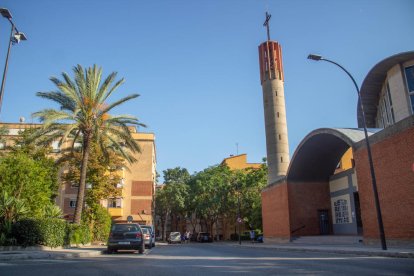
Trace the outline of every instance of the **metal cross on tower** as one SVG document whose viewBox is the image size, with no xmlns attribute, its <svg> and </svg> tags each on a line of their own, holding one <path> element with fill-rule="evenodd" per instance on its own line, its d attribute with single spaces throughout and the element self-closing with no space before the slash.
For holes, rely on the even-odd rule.
<svg viewBox="0 0 414 276">
<path fill-rule="evenodd" d="M 266 26 L 267 30 L 267 36 L 269 42 L 270 40 L 270 34 L 269 27 L 269 23 L 271 16 L 272 15 L 267 12 L 266 13 L 266 19 L 263 25 L 264 26 Z"/>
</svg>

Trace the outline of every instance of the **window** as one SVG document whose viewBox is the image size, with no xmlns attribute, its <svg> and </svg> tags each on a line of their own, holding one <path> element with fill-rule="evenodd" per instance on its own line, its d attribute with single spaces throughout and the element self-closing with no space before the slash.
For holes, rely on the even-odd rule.
<svg viewBox="0 0 414 276">
<path fill-rule="evenodd" d="M 76 206 L 76 201 L 77 203 L 76 199 L 71 199 L 69 205 L 71 208 L 75 208 Z"/>
<path fill-rule="evenodd" d="M 376 127 L 379 127 L 384 128 L 389 126 L 395 123 L 395 117 L 392 100 L 391 95 L 391 93 L 388 81 L 387 82 L 385 86 L 384 84 L 377 108 L 377 123 Z"/>
<path fill-rule="evenodd" d="M 349 219 L 348 202 L 348 201 L 344 199 L 340 199 L 334 202 L 335 219 L 336 223 L 337 224 L 341 224 L 350 223 Z"/>
<path fill-rule="evenodd" d="M 390 113 L 391 123 L 394 124 L 395 122 L 395 117 L 393 107 L 391 95 L 389 84 L 387 81 L 386 90 L 386 99 L 388 107 L 388 112 Z"/>
<path fill-rule="evenodd" d="M 60 152 L 60 150 L 59 141 L 55 141 L 53 142 L 52 143 L 52 152 L 56 153 Z"/>
<path fill-rule="evenodd" d="M 74 180 L 70 182 L 71 188 L 78 188 L 79 186 L 79 182 L 76 181 Z"/>
<path fill-rule="evenodd" d="M 116 184 L 116 188 L 122 188 L 124 186 L 125 180 L 126 179 L 122 178 L 119 183 Z"/>
<path fill-rule="evenodd" d="M 409 96 L 411 103 L 412 112 L 414 113 L 414 65 L 405 68 L 405 73 L 407 85 Z"/>
<path fill-rule="evenodd" d="M 112 198 L 108 199 L 108 208 L 122 208 L 122 199 L 120 198 Z"/>
</svg>

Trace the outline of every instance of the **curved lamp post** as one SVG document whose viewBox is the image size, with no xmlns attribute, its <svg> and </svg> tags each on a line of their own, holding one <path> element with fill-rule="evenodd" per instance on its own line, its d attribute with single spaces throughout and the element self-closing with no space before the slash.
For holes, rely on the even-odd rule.
<svg viewBox="0 0 414 276">
<path fill-rule="evenodd" d="M 369 163 L 371 176 L 372 180 L 372 184 L 375 202 L 378 224 L 382 248 L 383 250 L 387 250 L 387 248 L 381 211 L 378 193 L 377 188 L 376 180 L 372 157 L 370 143 L 368 137 L 367 128 L 366 126 L 365 115 L 362 101 L 359 88 L 354 78 L 344 67 L 337 63 L 331 60 L 324 58 L 320 55 L 310 54 L 307 59 L 318 61 L 325 61 L 333 64 L 337 66 L 343 70 L 351 79 L 357 91 L 358 97 L 359 102 L 362 115 L 363 123 L 365 138 L 367 149 Z"/>
<path fill-rule="evenodd" d="M 11 29 L 8 48 L 6 58 L 1 85 L 0 92 L 0 114 L 1 112 L 2 103 L 4 92 L 5 82 L 8 68 L 8 64 L 10 52 L 12 44 L 17 44 L 21 41 L 23 40 L 27 40 L 27 38 L 24 33 L 18 31 L 17 27 L 15 25 L 12 20 L 12 16 L 8 9 L 2 8 L 0 8 L 0 14 L 9 21 L 11 25 Z"/>
</svg>

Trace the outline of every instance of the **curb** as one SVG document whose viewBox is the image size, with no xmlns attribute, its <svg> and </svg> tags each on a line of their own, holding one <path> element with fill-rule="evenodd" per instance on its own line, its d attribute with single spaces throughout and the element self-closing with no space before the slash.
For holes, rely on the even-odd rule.
<svg viewBox="0 0 414 276">
<path fill-rule="evenodd" d="M 229 245 L 235 247 L 254 248 L 258 248 L 274 250 L 281 251 L 285 251 L 308 252 L 331 253 L 337 254 L 354 255 L 375 256 L 382 257 L 405 258 L 414 258 L 414 252 L 402 252 L 378 251 L 356 250 L 348 250 L 320 248 L 321 249 L 315 248 L 305 248 L 283 247 L 264 247 L 244 245 L 231 244 Z"/>
<path fill-rule="evenodd" d="M 98 256 L 103 254 L 104 250 L 100 251 L 80 252 L 44 252 L 34 251 L 30 252 L 28 251 L 24 252 L 8 253 L 4 253 L 0 254 L 0 261 L 12 260 L 35 259 L 59 259 L 74 258 L 91 257 Z"/>
</svg>

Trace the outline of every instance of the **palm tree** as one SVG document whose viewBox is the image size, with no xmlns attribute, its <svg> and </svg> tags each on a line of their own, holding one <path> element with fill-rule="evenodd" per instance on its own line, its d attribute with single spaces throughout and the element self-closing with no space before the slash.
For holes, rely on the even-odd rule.
<svg viewBox="0 0 414 276">
<path fill-rule="evenodd" d="M 38 144 L 49 144 L 53 141 L 59 141 L 59 145 L 68 140 L 72 141 L 72 149 L 74 149 L 75 141 L 81 141 L 82 149 L 81 171 L 74 218 L 73 223 L 80 224 L 82 211 L 84 203 L 86 175 L 91 143 L 96 143 L 101 148 L 103 153 L 107 155 L 109 150 L 113 151 L 122 156 L 130 163 L 136 161 L 131 154 L 141 150 L 138 144 L 133 138 L 129 126 L 143 126 L 136 117 L 125 115 L 112 116 L 108 113 L 114 108 L 129 100 L 137 98 L 139 94 L 132 94 L 110 104 L 106 103 L 108 99 L 125 80 L 121 79 L 114 83 L 117 73 L 113 72 L 101 83 L 102 69 L 95 65 L 84 70 L 80 64 L 73 68 L 74 76 L 73 81 L 66 72 L 62 73 L 63 81 L 55 77 L 49 78 L 59 90 L 46 92 L 38 92 L 37 96 L 54 101 L 60 105 L 60 109 L 45 109 L 35 113 L 31 116 L 39 118 L 43 125 L 38 129 L 33 137 L 37 138 Z"/>
</svg>

